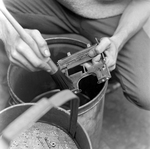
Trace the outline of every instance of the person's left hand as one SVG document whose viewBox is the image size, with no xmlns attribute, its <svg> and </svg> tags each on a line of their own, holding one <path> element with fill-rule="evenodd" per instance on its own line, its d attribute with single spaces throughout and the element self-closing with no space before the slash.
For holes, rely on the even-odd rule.
<svg viewBox="0 0 150 149">
<path fill-rule="evenodd" d="M 115 46 L 115 42 L 110 38 L 106 37 L 102 38 L 101 38 L 100 42 L 97 46 L 96 49 L 89 51 L 89 56 L 94 58 L 92 60 L 93 64 L 94 64 L 99 62 L 101 57 L 101 53 L 104 52 L 106 56 L 106 63 L 110 71 L 114 70 L 116 67 L 116 63 L 118 54 L 118 50 L 116 44 Z M 87 63 L 86 65 L 88 65 Z"/>
</svg>

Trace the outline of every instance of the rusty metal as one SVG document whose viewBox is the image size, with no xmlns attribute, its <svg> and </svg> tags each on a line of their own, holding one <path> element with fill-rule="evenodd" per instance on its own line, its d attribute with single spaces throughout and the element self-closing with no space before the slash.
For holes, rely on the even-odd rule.
<svg viewBox="0 0 150 149">
<path fill-rule="evenodd" d="M 95 64 L 88 68 L 85 68 L 84 63 L 89 62 L 92 60 L 92 56 L 91 58 L 88 54 L 88 52 L 91 50 L 95 49 L 97 45 L 96 43 L 95 45 L 88 47 L 82 50 L 72 54 L 69 51 L 69 54 L 67 53 L 68 56 L 62 59 L 58 60 L 57 64 L 58 64 L 59 69 L 64 73 L 65 73 L 66 76 L 72 80 L 74 88 L 71 90 L 76 93 L 79 92 L 81 92 L 81 88 L 80 90 L 79 85 L 80 80 L 81 80 L 85 77 L 89 76 L 90 75 L 96 75 L 97 79 L 97 81 L 99 84 L 108 80 L 111 76 L 109 71 L 105 62 L 105 58 L 103 53 L 101 54 L 101 58 L 99 62 L 96 64 Z M 74 71 L 76 66 L 77 67 L 78 67 L 77 71 Z M 73 70 L 73 71 L 71 74 L 70 71 Z"/>
</svg>

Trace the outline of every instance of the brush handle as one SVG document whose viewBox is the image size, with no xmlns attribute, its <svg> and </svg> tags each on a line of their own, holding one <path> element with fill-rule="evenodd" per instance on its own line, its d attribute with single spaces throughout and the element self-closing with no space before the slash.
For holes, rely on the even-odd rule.
<svg viewBox="0 0 150 149">
<path fill-rule="evenodd" d="M 54 62 L 53 62 L 51 58 L 50 58 L 48 62 L 47 62 L 50 67 L 51 67 L 51 71 L 49 73 L 52 75 L 56 74 L 57 71 L 58 73 L 58 68 Z"/>
<path fill-rule="evenodd" d="M 4 5 L 0 7 L 0 9 L 3 14 L 15 29 L 18 33 L 24 42 L 26 42 L 33 50 L 35 48 L 33 44 L 33 39 L 31 37 L 22 27 L 14 18 L 9 12 Z"/>
<path fill-rule="evenodd" d="M 36 104 L 32 106 L 17 118 L 6 127 L 4 131 L 3 129 L 2 136 L 2 138 L 0 138 L 0 147 L 3 143 L 4 144 L 7 146 L 9 146 L 10 141 L 11 141 L 18 135 L 26 129 L 30 127 L 32 125 L 45 114 L 53 107 L 57 107 L 60 106 L 70 100 L 73 99 L 77 98 L 78 97 L 69 90 L 64 90 L 56 94 L 50 98 L 49 99 L 45 98 L 43 98 L 38 102 Z M 0 149 L 3 149 L 2 146 Z"/>
</svg>

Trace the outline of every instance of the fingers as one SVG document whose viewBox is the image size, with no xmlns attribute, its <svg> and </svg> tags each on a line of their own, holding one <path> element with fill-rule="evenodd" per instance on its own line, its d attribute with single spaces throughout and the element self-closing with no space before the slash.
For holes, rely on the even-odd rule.
<svg viewBox="0 0 150 149">
<path fill-rule="evenodd" d="M 31 71 L 37 71 L 41 69 L 50 72 L 51 70 L 50 66 L 47 63 L 49 59 L 50 54 L 49 49 L 46 42 L 43 38 L 38 30 L 26 30 L 31 38 L 30 39 L 30 43 L 32 44 L 25 43 L 22 39 L 18 38 L 17 39 L 17 40 L 13 49 L 11 49 L 9 54 L 9 58 L 12 63 L 24 68 Z"/>
<path fill-rule="evenodd" d="M 84 63 L 83 66 L 88 69 L 89 68 L 93 65 L 90 63 Z"/>
<path fill-rule="evenodd" d="M 89 56 L 94 58 L 92 60 L 93 64 L 95 64 L 99 62 L 101 58 L 101 53 L 105 53 L 105 55 L 106 63 L 110 71 L 114 70 L 116 67 L 117 54 L 118 54 L 115 44 L 107 37 L 105 37 L 101 39 L 100 42 L 94 50 L 93 48 L 90 52 L 89 50 Z"/>
<path fill-rule="evenodd" d="M 16 45 L 15 49 L 11 50 L 10 54 L 9 55 L 10 60 L 11 62 L 20 66 L 31 71 L 36 71 L 40 69 L 45 69 L 43 70 L 49 71 L 51 70 L 50 66 L 44 61 L 42 60 L 38 57 L 37 56 L 31 48 L 24 42 L 20 40 L 20 44 L 18 41 L 17 47 Z"/>
<path fill-rule="evenodd" d="M 97 56 L 92 59 L 93 64 L 97 64 L 100 60 L 101 58 L 101 54 L 98 54 Z"/>
<path fill-rule="evenodd" d="M 14 56 L 14 58 L 11 57 L 10 59 L 11 63 L 25 69 L 25 70 L 30 71 L 28 70 L 33 71 L 38 71 L 34 69 L 35 68 L 31 66 L 30 63 L 29 64 L 26 60 L 25 62 L 24 59 L 21 55 L 16 56 L 21 58 L 16 58 L 16 60 Z M 21 61 L 18 61 L 18 59 L 21 59 Z"/>
<path fill-rule="evenodd" d="M 103 38 L 101 38 L 100 42 L 96 48 L 95 51 L 96 49 L 97 54 L 99 54 L 106 50 L 110 47 L 111 43 L 112 42 L 108 39 L 110 38 L 105 37 Z"/>
<path fill-rule="evenodd" d="M 35 41 L 37 45 L 39 50 L 35 52 L 37 52 L 37 55 L 41 56 L 40 57 L 40 58 L 44 56 L 45 57 L 49 57 L 50 56 L 50 52 L 48 46 L 46 42 L 39 31 L 37 30 L 27 30 L 27 31 L 34 40 Z"/>
<path fill-rule="evenodd" d="M 91 49 L 88 54 L 89 54 L 90 57 L 93 57 L 97 55 L 97 53 L 95 49 Z"/>
<path fill-rule="evenodd" d="M 89 56 L 92 57 L 96 56 L 96 55 L 101 53 L 110 47 L 111 43 L 111 42 L 108 37 L 103 37 L 105 38 L 101 38 L 100 42 L 95 49 L 93 49 L 89 51 Z"/>
</svg>

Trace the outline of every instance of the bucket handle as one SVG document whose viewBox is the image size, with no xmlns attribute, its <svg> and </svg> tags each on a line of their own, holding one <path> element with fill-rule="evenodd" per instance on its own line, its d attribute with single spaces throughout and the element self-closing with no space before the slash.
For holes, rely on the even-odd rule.
<svg viewBox="0 0 150 149">
<path fill-rule="evenodd" d="M 70 100 L 71 100 L 70 103 L 71 111 L 69 125 L 69 132 L 72 136 L 74 138 L 76 132 L 76 128 L 77 122 L 79 100 L 77 96 L 72 92 L 69 90 L 64 90 L 53 96 L 49 99 L 45 98 L 42 98 L 38 103 L 27 110 L 22 114 L 18 117 L 5 128 L 2 133 L 0 141 L 0 148 L 8 148 L 9 145 L 11 141 L 16 136 L 23 130 L 24 130 L 30 126 L 46 113 L 48 111 L 53 107 L 57 107 L 61 105 Z M 63 96 L 63 100 L 62 98 Z M 60 99 L 61 97 L 61 101 Z M 33 116 L 34 114 L 34 118 Z"/>
<path fill-rule="evenodd" d="M 69 98 L 70 96 L 70 110 L 71 108 L 70 113 L 70 119 L 68 131 L 72 136 L 73 138 L 75 135 L 77 122 L 78 114 L 79 101 L 80 101 L 78 96 L 71 91 L 69 89 L 68 94 Z M 40 101 L 38 100 L 46 96 L 46 94 L 41 95 L 43 96 L 38 96 L 34 98 L 31 102 L 35 102 Z M 58 90 L 54 90 L 58 92 L 54 95 L 56 95 L 60 92 L 62 92 Z M 46 92 L 46 93 L 50 93 L 48 92 L 50 91 Z M 60 97 L 62 97 L 61 95 Z"/>
<path fill-rule="evenodd" d="M 70 103 L 70 110 L 71 108 L 70 115 L 70 121 L 69 128 L 69 132 L 74 139 L 76 132 L 77 121 L 78 115 L 79 100 L 79 97 L 77 96 L 71 100 Z"/>
</svg>

